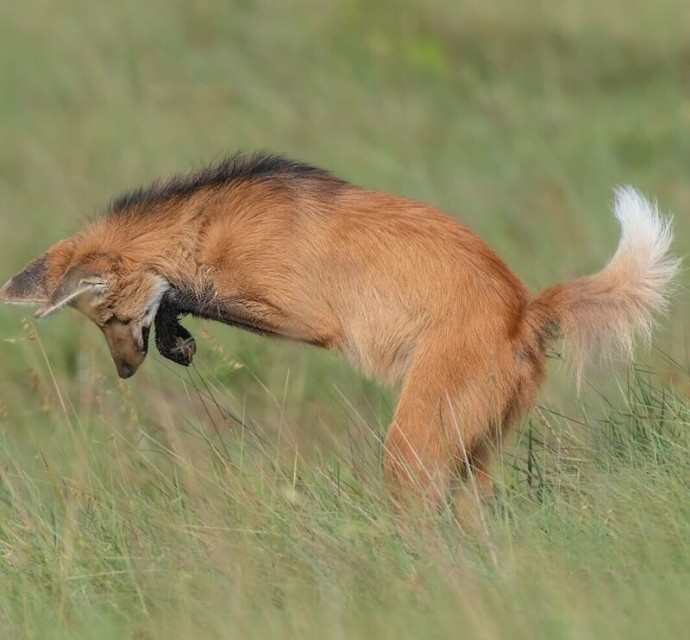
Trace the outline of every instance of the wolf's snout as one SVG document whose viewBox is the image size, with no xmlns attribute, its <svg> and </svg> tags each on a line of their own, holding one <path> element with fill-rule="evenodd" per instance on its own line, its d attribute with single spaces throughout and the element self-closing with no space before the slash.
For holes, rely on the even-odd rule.
<svg viewBox="0 0 690 640">
<path fill-rule="evenodd" d="M 127 379 L 134 375 L 146 357 L 147 352 L 148 330 L 139 335 L 133 334 L 131 324 L 113 320 L 101 328 L 105 336 L 114 363 L 120 378 Z"/>
<path fill-rule="evenodd" d="M 131 366 L 130 364 L 124 363 L 116 363 L 116 366 L 119 377 L 125 379 L 129 378 L 136 372 L 136 367 Z"/>
<path fill-rule="evenodd" d="M 139 367 L 143 362 L 145 358 L 145 354 L 140 352 L 136 353 L 133 353 L 123 357 L 123 354 L 113 355 L 113 360 L 120 378 L 125 379 L 132 377 L 137 371 Z"/>
</svg>

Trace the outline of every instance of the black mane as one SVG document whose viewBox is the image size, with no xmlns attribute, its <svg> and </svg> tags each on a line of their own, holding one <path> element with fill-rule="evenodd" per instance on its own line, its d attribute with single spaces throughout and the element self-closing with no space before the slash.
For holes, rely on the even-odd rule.
<svg viewBox="0 0 690 640">
<path fill-rule="evenodd" d="M 342 184 L 342 182 L 326 171 L 298 161 L 291 160 L 282 156 L 262 153 L 249 154 L 237 153 L 219 162 L 193 172 L 154 182 L 150 185 L 127 192 L 114 199 L 108 207 L 108 214 L 134 208 L 141 210 L 175 199 L 189 197 L 201 189 L 225 186 L 234 182 L 246 180 L 267 180 L 276 178 L 297 179 L 309 178 Z"/>
</svg>

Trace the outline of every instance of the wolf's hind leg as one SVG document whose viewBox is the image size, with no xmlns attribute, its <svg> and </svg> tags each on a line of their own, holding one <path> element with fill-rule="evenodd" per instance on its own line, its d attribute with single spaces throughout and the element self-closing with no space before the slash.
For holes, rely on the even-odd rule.
<svg viewBox="0 0 690 640">
<path fill-rule="evenodd" d="M 420 350 L 407 375 L 393 421 L 385 443 L 384 466 L 386 477 L 394 502 L 405 502 L 412 496 L 420 497 L 438 506 L 447 499 L 452 479 L 468 455 L 487 437 L 492 424 L 496 423 L 496 393 L 501 387 L 489 375 L 486 360 L 468 352 L 465 345 L 443 345 L 437 350 Z M 488 476 L 482 479 L 482 484 L 491 485 Z"/>
<path fill-rule="evenodd" d="M 518 366 L 519 372 L 509 393 L 505 394 L 508 399 L 499 420 L 494 422 L 485 434 L 463 458 L 458 461 L 457 476 L 463 480 L 462 486 L 458 487 L 454 495 L 454 503 L 456 515 L 460 523 L 471 528 L 478 528 L 483 501 L 494 493 L 494 483 L 492 471 L 492 461 L 501 451 L 503 439 L 516 427 L 534 405 L 539 385 L 543 377 L 543 367 L 538 363 L 530 366 Z"/>
</svg>

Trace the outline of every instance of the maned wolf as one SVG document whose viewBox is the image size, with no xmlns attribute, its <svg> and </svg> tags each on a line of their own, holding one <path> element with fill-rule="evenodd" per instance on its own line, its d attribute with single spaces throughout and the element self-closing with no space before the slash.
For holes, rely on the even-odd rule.
<svg viewBox="0 0 690 640">
<path fill-rule="evenodd" d="M 191 314 L 263 334 L 296 340 L 342 352 L 369 376 L 402 386 L 399 401 L 386 441 L 384 467 L 394 495 L 421 494 L 436 502 L 443 500 L 453 475 L 466 478 L 471 471 L 482 491 L 490 491 L 489 456 L 499 438 L 528 411 L 545 376 L 545 350 L 559 335 L 567 338 L 578 374 L 589 353 L 616 350 L 630 357 L 636 333 L 649 340 L 654 312 L 662 311 L 678 262 L 667 255 L 673 234 L 654 207 L 628 186 L 617 191 L 614 211 L 623 231 L 618 250 L 601 272 L 556 285 L 534 296 L 484 241 L 460 223 L 425 204 L 355 186 L 308 165 L 269 155 L 234 156 L 213 167 L 136 190 L 113 201 L 106 215 L 76 235 L 56 244 L 2 287 L 0 301 L 42 304 L 36 315 L 40 319 L 70 304 L 89 317 L 104 333 L 120 377 L 131 377 L 146 357 L 150 326 L 156 324 L 156 344 L 163 355 L 181 364 L 189 364 L 197 348 L 192 337 L 177 321 L 182 314 Z"/>
</svg>

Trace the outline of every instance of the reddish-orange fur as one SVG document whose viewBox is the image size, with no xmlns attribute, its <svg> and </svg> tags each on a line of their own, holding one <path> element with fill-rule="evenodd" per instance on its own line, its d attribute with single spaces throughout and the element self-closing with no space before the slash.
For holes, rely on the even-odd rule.
<svg viewBox="0 0 690 640">
<path fill-rule="evenodd" d="M 596 321 L 621 311 L 596 286 L 598 277 L 562 284 L 535 297 L 485 242 L 460 223 L 426 204 L 345 184 L 326 175 L 245 179 L 198 189 L 192 194 L 147 204 L 145 213 L 137 203 L 109 215 L 48 251 L 42 293 L 47 298 L 68 270 L 77 266 L 106 277 L 108 291 L 87 312 L 101 327 L 111 315 L 124 320 L 141 316 L 150 292 L 144 274 L 155 274 L 180 290 L 213 296 L 214 302 L 228 318 L 247 317 L 262 331 L 342 352 L 369 376 L 401 386 L 400 398 L 385 445 L 385 471 L 394 493 L 411 488 L 438 503 L 445 496 L 452 476 L 474 472 L 481 490 L 490 491 L 489 457 L 499 438 L 519 421 L 531 407 L 545 375 L 545 348 L 560 328 L 566 333 L 583 321 L 576 302 L 590 299 Z M 3 291 L 10 300 L 12 280 Z"/>
</svg>

